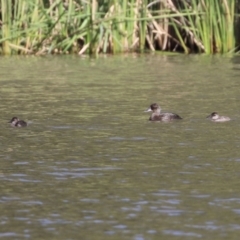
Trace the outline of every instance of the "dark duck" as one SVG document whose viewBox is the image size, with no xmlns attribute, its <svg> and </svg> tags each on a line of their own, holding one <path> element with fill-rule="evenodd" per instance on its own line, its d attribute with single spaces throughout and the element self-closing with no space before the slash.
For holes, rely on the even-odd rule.
<svg viewBox="0 0 240 240">
<path fill-rule="evenodd" d="M 177 119 L 183 119 L 180 116 L 174 113 L 161 113 L 161 109 L 159 105 L 156 103 L 151 104 L 150 107 L 144 112 L 152 112 L 152 113 L 149 119 L 151 121 L 164 121 L 162 122 L 171 121 Z"/>
</svg>

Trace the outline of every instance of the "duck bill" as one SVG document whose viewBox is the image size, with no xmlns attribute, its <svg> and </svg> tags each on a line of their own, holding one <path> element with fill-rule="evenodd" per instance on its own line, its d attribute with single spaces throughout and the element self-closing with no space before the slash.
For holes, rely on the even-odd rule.
<svg viewBox="0 0 240 240">
<path fill-rule="evenodd" d="M 211 118 L 212 117 L 211 113 L 210 115 L 205 118 Z"/>
<path fill-rule="evenodd" d="M 151 112 L 152 110 L 153 109 L 149 108 L 148 109 L 143 112 Z"/>
</svg>

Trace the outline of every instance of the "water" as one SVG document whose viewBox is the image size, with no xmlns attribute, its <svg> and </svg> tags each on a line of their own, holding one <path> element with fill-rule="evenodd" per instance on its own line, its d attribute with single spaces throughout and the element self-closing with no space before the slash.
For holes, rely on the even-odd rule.
<svg viewBox="0 0 240 240">
<path fill-rule="evenodd" d="M 123 55 L 96 59 L 81 58 L 75 56 L 53 57 L 5 57 L 0 59 L 1 73 L 0 77 L 1 115 L 0 176 L 0 238 L 5 239 L 130 239 L 137 240 L 158 239 L 238 239 L 240 231 L 240 195 L 239 188 L 240 166 L 240 128 L 239 93 L 240 57 L 198 56 Z M 148 121 L 149 114 L 143 112 L 153 102 L 159 103 L 164 111 L 171 111 L 180 115 L 184 120 L 170 123 L 152 123 Z M 224 123 L 212 123 L 205 118 L 213 111 L 231 117 L 232 121 Z M 28 128 L 12 128 L 6 122 L 15 115 L 29 122 Z"/>
</svg>

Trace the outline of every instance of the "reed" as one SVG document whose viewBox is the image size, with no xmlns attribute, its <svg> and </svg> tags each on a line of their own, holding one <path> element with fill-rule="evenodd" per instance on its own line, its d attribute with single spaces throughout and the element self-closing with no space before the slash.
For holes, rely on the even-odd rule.
<svg viewBox="0 0 240 240">
<path fill-rule="evenodd" d="M 143 52 L 148 49 L 152 51 L 160 50 L 169 51 L 181 51 L 187 53 L 194 52 L 211 54 L 212 53 L 224 53 L 233 52 L 236 47 L 236 39 L 234 29 L 236 29 L 236 11 L 238 2 L 234 0 L 133 0 L 64 0 L 0 0 L 1 13 L 0 18 L 0 50 L 2 54 L 36 54 L 59 53 L 97 54 L 102 53 L 112 53 L 136 51 Z"/>
<path fill-rule="evenodd" d="M 187 24 L 185 24 L 185 29 L 192 32 L 191 38 L 191 42 L 195 42 L 195 44 L 200 52 L 211 53 L 226 53 L 232 51 L 235 47 L 234 20 L 235 22 L 235 0 L 207 0 L 203 1 L 193 1 L 191 6 L 185 4 L 185 8 L 188 13 L 197 13 L 187 17 Z"/>
</svg>

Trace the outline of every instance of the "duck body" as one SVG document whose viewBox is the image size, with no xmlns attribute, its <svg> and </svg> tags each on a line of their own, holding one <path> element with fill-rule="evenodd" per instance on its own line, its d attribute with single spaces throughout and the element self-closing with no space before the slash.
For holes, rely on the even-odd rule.
<svg viewBox="0 0 240 240">
<path fill-rule="evenodd" d="M 159 115 L 157 115 L 153 113 L 150 117 L 149 120 L 150 121 L 169 121 L 177 119 L 183 119 L 180 116 L 174 113 L 163 113 Z"/>
<path fill-rule="evenodd" d="M 210 121 L 217 122 L 224 122 L 232 120 L 228 117 L 226 116 L 221 116 L 216 112 L 211 113 L 209 116 L 206 117 L 212 120 Z"/>
<path fill-rule="evenodd" d="M 172 113 L 161 113 L 161 109 L 159 105 L 156 103 L 151 104 L 150 107 L 144 112 L 151 112 L 152 110 L 152 113 L 149 119 L 149 121 L 163 121 L 163 122 L 175 120 L 175 119 L 177 120 L 178 118 L 178 120 L 182 119 L 178 114 Z"/>
<path fill-rule="evenodd" d="M 27 125 L 27 123 L 25 121 L 21 120 L 16 117 L 14 117 L 8 122 L 10 123 L 12 127 L 26 127 Z"/>
</svg>

